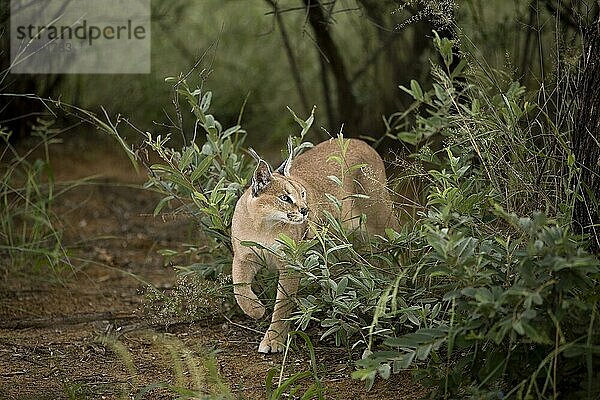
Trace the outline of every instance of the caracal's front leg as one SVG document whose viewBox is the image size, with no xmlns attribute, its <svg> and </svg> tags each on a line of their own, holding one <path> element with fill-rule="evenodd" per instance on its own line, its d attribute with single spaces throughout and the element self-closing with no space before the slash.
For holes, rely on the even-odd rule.
<svg viewBox="0 0 600 400">
<path fill-rule="evenodd" d="M 294 296 L 298 289 L 299 279 L 291 276 L 284 270 L 280 269 L 276 300 L 271 323 L 262 341 L 260 342 L 258 351 L 261 353 L 273 353 L 282 352 L 285 347 L 289 326 L 289 321 L 286 321 L 292 311 L 294 303 L 290 297 Z"/>
<path fill-rule="evenodd" d="M 234 254 L 232 269 L 232 279 L 234 286 L 234 292 L 236 300 L 241 309 L 249 316 L 255 319 L 261 318 L 265 312 L 265 308 L 251 288 L 252 282 L 257 272 L 260 268 L 259 264 L 252 253 L 241 252 Z"/>
</svg>

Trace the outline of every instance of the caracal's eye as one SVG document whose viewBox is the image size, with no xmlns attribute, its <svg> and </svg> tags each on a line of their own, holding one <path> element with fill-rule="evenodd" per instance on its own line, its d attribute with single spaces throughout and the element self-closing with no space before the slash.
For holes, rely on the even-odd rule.
<svg viewBox="0 0 600 400">
<path fill-rule="evenodd" d="M 306 192 L 304 191 L 302 191 L 301 195 L 303 199 L 306 199 Z"/>
<path fill-rule="evenodd" d="M 281 201 L 286 202 L 292 204 L 292 200 L 288 195 L 284 194 L 285 195 L 280 195 L 279 198 Z"/>
</svg>

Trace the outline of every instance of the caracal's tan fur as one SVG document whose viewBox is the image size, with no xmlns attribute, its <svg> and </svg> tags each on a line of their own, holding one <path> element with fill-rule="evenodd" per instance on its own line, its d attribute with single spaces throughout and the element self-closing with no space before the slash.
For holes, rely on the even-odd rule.
<svg viewBox="0 0 600 400">
<path fill-rule="evenodd" d="M 386 188 L 386 178 L 383 161 L 374 149 L 364 142 L 356 139 L 332 139 L 321 143 L 293 159 L 289 158 L 277 171 L 272 171 L 265 161 L 259 160 L 251 185 L 237 202 L 232 223 L 232 240 L 234 255 L 232 270 L 235 297 L 242 310 L 251 317 L 257 319 L 264 315 L 266 309 L 251 289 L 251 283 L 261 265 L 256 256 L 256 249 L 243 246 L 242 241 L 256 242 L 268 247 L 275 244 L 281 233 L 298 241 L 307 235 L 308 220 L 321 225 L 324 210 L 336 215 L 335 208 L 325 194 L 334 195 L 342 204 L 341 215 L 337 215 L 347 227 L 357 227 L 361 213 L 367 216 L 365 230 L 370 234 L 382 234 L 386 227 L 396 227 L 397 221 L 392 210 L 392 204 Z M 292 304 L 289 298 L 297 292 L 299 280 L 286 272 L 276 258 L 262 255 L 279 270 L 279 279 L 276 300 L 271 323 L 257 350 L 262 353 L 281 352 L 285 345 L 289 324 L 284 320 L 289 316 Z M 342 187 L 327 176 L 343 176 Z M 369 199 L 348 197 L 353 194 L 365 194 Z M 331 156 L 342 157 L 344 166 L 333 160 Z M 343 156 L 341 149 L 345 141 L 347 148 Z M 363 164 L 360 168 L 350 168 Z"/>
</svg>

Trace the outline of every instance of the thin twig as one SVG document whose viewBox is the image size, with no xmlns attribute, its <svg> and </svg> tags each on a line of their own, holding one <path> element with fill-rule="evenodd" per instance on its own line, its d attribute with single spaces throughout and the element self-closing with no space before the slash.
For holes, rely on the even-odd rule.
<svg viewBox="0 0 600 400">
<path fill-rule="evenodd" d="M 227 320 L 227 321 L 233 325 L 262 335 L 263 334 L 265 334 L 262 332 L 244 325 L 234 322 L 225 315 L 222 316 Z"/>
</svg>

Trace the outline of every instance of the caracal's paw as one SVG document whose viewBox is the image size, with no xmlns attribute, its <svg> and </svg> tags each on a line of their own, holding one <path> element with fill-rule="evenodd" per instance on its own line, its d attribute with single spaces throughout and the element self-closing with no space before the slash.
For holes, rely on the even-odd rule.
<svg viewBox="0 0 600 400">
<path fill-rule="evenodd" d="M 261 353 L 277 353 L 282 352 L 285 348 L 285 341 L 287 337 L 287 334 L 282 335 L 277 332 L 273 330 L 269 329 L 262 340 L 259 345 L 258 352 Z"/>
</svg>

